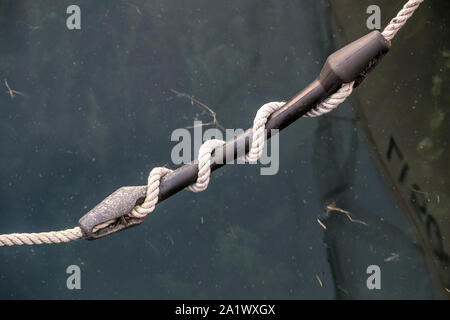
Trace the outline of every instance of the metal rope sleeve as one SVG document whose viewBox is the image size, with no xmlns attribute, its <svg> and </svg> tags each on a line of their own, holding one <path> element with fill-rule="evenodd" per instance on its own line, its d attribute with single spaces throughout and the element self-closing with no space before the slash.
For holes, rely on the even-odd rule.
<svg viewBox="0 0 450 320">
<path fill-rule="evenodd" d="M 72 229 L 39 233 L 17 233 L 0 235 L 0 246 L 44 244 L 67 242 L 78 239 L 82 237 L 82 233 L 80 227 L 76 227 Z M 264 132 L 266 123 L 271 114 L 283 106 L 285 102 L 271 102 L 262 106 L 258 111 L 254 119 L 252 144 L 246 160 L 252 162 L 257 161 L 261 156 L 266 138 Z M 148 177 L 147 190 L 145 199 L 143 204 L 135 207 L 130 214 L 135 217 L 142 218 L 146 216 L 154 210 L 158 200 L 160 180 L 167 174 L 174 170 L 163 167 L 156 167 L 151 170 Z M 199 192 L 205 190 L 209 183 L 211 169 L 210 171 L 211 154 L 215 148 L 226 142 L 214 139 L 209 140 L 202 144 L 199 151 L 199 169 L 197 182 L 186 189 L 195 192 Z M 343 84 L 339 90 L 326 99 L 317 106 L 302 117 L 315 117 L 320 116 L 333 110 L 339 106 L 352 93 L 354 82 Z M 398 32 L 419 6 L 425 0 L 409 0 L 385 28 L 382 33 L 385 39 L 392 40 Z"/>
</svg>

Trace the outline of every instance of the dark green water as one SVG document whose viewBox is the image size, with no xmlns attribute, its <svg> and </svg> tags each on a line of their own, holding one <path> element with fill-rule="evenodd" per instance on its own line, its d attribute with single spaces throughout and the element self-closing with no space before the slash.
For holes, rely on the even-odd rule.
<svg viewBox="0 0 450 320">
<path fill-rule="evenodd" d="M 264 1 L 248 0 L 230 3 L 223 1 L 76 1 L 82 10 L 81 30 L 71 31 L 66 28 L 66 8 L 72 1 L 0 1 L 0 75 L 12 88 L 26 94 L 13 99 L 6 93 L 0 95 L 0 233 L 49 231 L 74 227 L 79 218 L 116 189 L 125 185 L 144 184 L 150 168 L 165 164 L 173 168 L 169 158 L 175 142 L 170 141 L 171 131 L 192 125 L 196 117 L 209 122 L 209 116 L 187 100 L 175 96 L 170 89 L 191 94 L 214 109 L 221 124 L 227 128 L 248 128 L 259 106 L 269 101 L 290 99 L 317 75 L 324 60 L 340 44 L 330 15 L 328 1 Z M 273 176 L 260 176 L 258 166 L 229 166 L 215 173 L 207 190 L 199 195 L 184 191 L 159 205 L 153 214 L 140 226 L 94 242 L 81 240 L 65 244 L 0 248 L 0 299 L 115 298 L 186 299 L 254 298 L 291 299 L 378 298 L 432 298 L 438 295 L 413 234 L 377 170 L 356 121 L 351 100 L 331 114 L 317 119 L 304 119 L 283 131 L 280 137 L 280 172 Z M 325 207 L 332 202 L 351 213 L 353 217 L 367 222 L 369 227 L 353 224 L 342 214 L 330 213 L 327 232 L 315 221 L 319 217 L 325 221 Z M 382 291 L 368 291 L 365 285 L 366 267 L 378 263 L 382 269 Z M 66 288 L 66 267 L 74 264 L 81 267 L 82 289 L 71 291 Z M 351 255 L 353 268 L 346 270 L 336 268 L 336 252 Z M 394 252 L 400 256 L 394 261 L 383 261 Z"/>
</svg>

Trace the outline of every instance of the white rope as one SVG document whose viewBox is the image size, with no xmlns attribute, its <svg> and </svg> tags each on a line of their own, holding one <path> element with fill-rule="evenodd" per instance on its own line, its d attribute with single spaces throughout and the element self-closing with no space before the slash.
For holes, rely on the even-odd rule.
<svg viewBox="0 0 450 320">
<path fill-rule="evenodd" d="M 82 233 L 79 227 L 65 230 L 39 233 L 16 233 L 12 234 L 0 235 L 0 246 L 43 244 L 67 242 L 78 239 L 82 237 Z M 281 108 L 286 103 L 282 102 L 271 102 L 263 105 L 258 111 L 253 122 L 253 128 L 252 143 L 249 152 L 245 158 L 246 161 L 255 162 L 261 157 L 266 139 L 265 125 L 270 115 Z M 141 205 L 137 206 L 131 211 L 130 215 L 137 218 L 141 218 L 145 217 L 154 210 L 158 200 L 160 182 L 162 178 L 173 171 L 165 167 L 155 167 L 149 173 L 145 200 Z M 185 188 L 193 192 L 199 192 L 204 190 L 208 187 L 211 171 L 210 167 L 211 161 L 211 155 L 215 148 L 222 146 L 225 142 L 221 140 L 214 139 L 204 142 L 199 150 L 198 163 L 198 177 L 196 183 Z M 339 106 L 352 93 L 354 82 L 343 84 L 340 89 L 303 116 L 306 117 L 315 117 L 320 116 L 333 110 Z M 396 34 L 404 25 L 418 7 L 425 0 L 409 0 L 399 12 L 396 17 L 394 17 L 381 34 L 388 40 L 392 40 Z"/>
<path fill-rule="evenodd" d="M 333 110 L 346 100 L 347 97 L 352 93 L 354 82 L 343 84 L 339 90 L 326 99 L 317 106 L 304 115 L 304 117 L 317 117 L 329 112 Z"/>
<path fill-rule="evenodd" d="M 130 215 L 138 218 L 142 218 L 148 215 L 152 211 L 153 211 L 158 201 L 158 198 L 160 181 L 164 176 L 174 171 L 165 167 L 157 167 L 152 169 L 148 177 L 147 189 L 146 193 L 146 197 L 143 204 L 134 207 Z"/>
<path fill-rule="evenodd" d="M 408 19 L 412 16 L 415 11 L 424 0 L 409 0 L 398 13 L 396 17 L 392 19 L 385 29 L 383 30 L 382 35 L 388 40 L 392 40 L 400 29 L 402 28 Z"/>
<path fill-rule="evenodd" d="M 252 162 L 256 162 L 261 156 L 263 151 L 266 138 L 266 130 L 265 125 L 267 121 L 271 114 L 280 109 L 286 102 L 271 102 L 265 104 L 258 110 L 253 123 L 252 133 L 252 142 L 251 147 L 246 158 L 247 161 Z"/>
<path fill-rule="evenodd" d="M 199 150 L 198 161 L 198 177 L 196 183 L 188 187 L 187 189 L 193 192 L 200 192 L 206 189 L 209 183 L 211 168 L 210 170 L 211 160 L 211 155 L 214 149 L 218 147 L 223 145 L 226 141 L 216 139 L 212 139 L 207 141 L 203 143 Z"/>
<path fill-rule="evenodd" d="M 79 227 L 74 228 L 65 230 L 45 232 L 39 233 L 17 233 L 0 235 L 0 246 L 26 245 L 41 244 L 46 244 L 66 242 L 76 240 L 82 237 L 82 233 Z"/>
</svg>

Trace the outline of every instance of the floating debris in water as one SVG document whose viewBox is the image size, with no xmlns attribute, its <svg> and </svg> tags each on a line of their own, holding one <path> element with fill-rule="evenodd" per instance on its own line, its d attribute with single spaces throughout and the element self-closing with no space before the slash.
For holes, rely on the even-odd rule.
<svg viewBox="0 0 450 320">
<path fill-rule="evenodd" d="M 12 100 L 16 95 L 16 94 L 19 95 L 23 96 L 25 95 L 21 92 L 11 89 L 6 79 L 4 79 L 4 82 L 7 89 L 6 94 L 7 92 L 10 96 Z"/>
<path fill-rule="evenodd" d="M 210 113 L 213 119 L 212 121 L 205 123 L 204 123 L 200 126 L 215 125 L 222 130 L 225 131 L 225 128 L 219 123 L 217 119 L 216 114 L 212 109 L 212 108 L 200 101 L 196 99 L 194 95 L 190 95 L 185 93 L 178 92 L 177 90 L 171 88 L 170 91 L 176 95 L 178 97 L 182 97 L 186 98 L 190 100 L 191 105 L 197 104 L 209 113 Z M 197 126 L 191 126 L 193 127 L 187 127 L 189 128 L 193 128 Z"/>
<path fill-rule="evenodd" d="M 322 221 L 318 218 L 317 217 L 317 221 L 322 228 L 326 230 L 327 230 L 326 226 L 324 225 Z"/>
<path fill-rule="evenodd" d="M 316 274 L 315 277 L 317 280 L 320 286 L 323 287 L 324 286 L 322 281 L 319 276 L 319 275 Z"/>
<path fill-rule="evenodd" d="M 384 259 L 385 262 L 389 262 L 392 261 L 397 260 L 399 259 L 399 255 L 396 253 L 391 253 L 391 256 L 388 257 Z"/>
<path fill-rule="evenodd" d="M 327 206 L 326 207 L 327 211 L 326 212 L 327 217 L 329 213 L 329 212 L 334 211 L 342 213 L 344 213 L 348 218 L 351 222 L 356 223 L 362 224 L 366 226 L 368 226 L 369 225 L 365 222 L 361 220 L 355 219 L 352 218 L 349 211 L 344 210 L 340 208 L 336 207 L 335 203 L 333 201 L 333 203 Z"/>
</svg>

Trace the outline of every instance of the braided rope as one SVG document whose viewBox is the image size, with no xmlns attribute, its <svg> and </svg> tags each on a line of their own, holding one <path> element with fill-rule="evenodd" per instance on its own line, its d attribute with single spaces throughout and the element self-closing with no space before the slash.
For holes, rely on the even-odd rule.
<svg viewBox="0 0 450 320">
<path fill-rule="evenodd" d="M 138 218 L 142 218 L 148 215 L 152 211 L 153 211 L 158 201 L 158 198 L 160 181 L 164 176 L 174 171 L 165 167 L 154 167 L 151 171 L 148 177 L 148 180 L 146 193 L 146 197 L 144 201 L 141 205 L 135 206 L 130 214 L 132 216 Z"/>
<path fill-rule="evenodd" d="M 82 233 L 79 227 L 65 230 L 39 233 L 17 233 L 0 235 L 0 246 L 44 244 L 67 242 L 78 239 L 82 237 Z M 252 144 L 249 152 L 245 158 L 246 161 L 255 162 L 261 157 L 266 139 L 265 124 L 272 113 L 280 109 L 286 103 L 282 102 L 271 102 L 264 105 L 258 110 L 253 123 L 253 129 Z M 142 204 L 133 208 L 130 214 L 137 218 L 141 218 L 145 217 L 154 210 L 158 200 L 160 182 L 162 178 L 174 171 L 164 167 L 155 167 L 149 173 L 145 200 Z M 214 149 L 224 144 L 223 140 L 212 139 L 203 143 L 199 150 L 198 163 L 199 171 L 196 183 L 185 188 L 193 192 L 199 192 L 205 190 L 209 184 L 210 174 L 211 155 Z M 305 117 L 317 117 L 332 111 L 345 101 L 348 96 L 352 93 L 354 82 L 343 84 L 339 90 L 323 101 L 310 111 L 303 116 Z M 397 33 L 424 0 L 409 0 L 381 33 L 389 41 L 393 39 Z"/>
<path fill-rule="evenodd" d="M 319 104 L 319 105 L 308 112 L 302 117 L 317 117 L 327 113 L 333 110 L 346 100 L 347 97 L 351 95 L 353 88 L 354 82 L 343 84 L 339 90 Z"/>
<path fill-rule="evenodd" d="M 209 183 L 211 168 L 210 169 L 211 161 L 211 155 L 214 149 L 225 144 L 225 141 L 216 139 L 212 139 L 207 141 L 203 143 L 199 150 L 198 163 L 198 177 L 196 183 L 188 187 L 187 189 L 193 192 L 200 192 L 206 189 Z"/>
<path fill-rule="evenodd" d="M 271 102 L 265 104 L 258 110 L 253 123 L 252 133 L 252 142 L 251 147 L 245 160 L 251 162 L 256 162 L 261 156 L 263 151 L 266 138 L 266 130 L 265 126 L 270 115 L 281 108 L 286 102 Z"/>
<path fill-rule="evenodd" d="M 402 28 L 408 19 L 412 16 L 415 11 L 424 0 L 409 0 L 398 13 L 390 22 L 384 30 L 383 29 L 382 35 L 388 40 L 392 40 L 400 29 Z"/>
<path fill-rule="evenodd" d="M 76 228 L 58 231 L 54 231 L 38 233 L 16 233 L 0 235 L 0 246 L 26 245 L 41 244 L 46 244 L 66 242 L 76 240 L 82 237 L 82 233 L 80 227 L 74 227 Z"/>
</svg>

